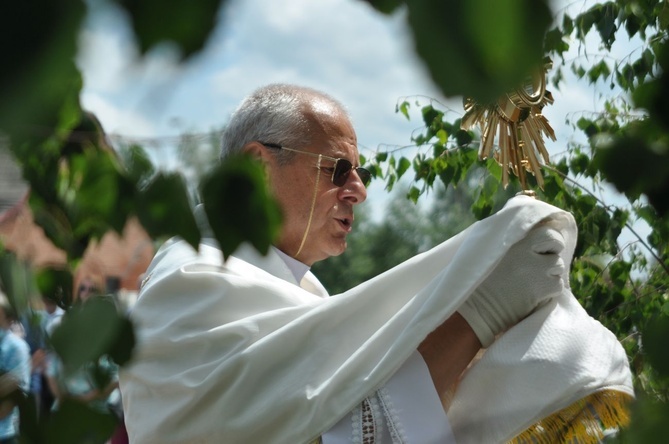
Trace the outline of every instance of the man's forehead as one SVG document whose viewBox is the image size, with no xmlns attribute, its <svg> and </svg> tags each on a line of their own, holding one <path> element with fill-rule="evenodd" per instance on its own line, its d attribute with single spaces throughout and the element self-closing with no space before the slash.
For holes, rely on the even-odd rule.
<svg viewBox="0 0 669 444">
<path fill-rule="evenodd" d="M 346 112 L 340 105 L 326 97 L 314 96 L 304 104 L 307 106 L 303 109 L 303 114 L 309 123 L 312 142 L 320 146 L 324 153 L 336 157 L 347 157 L 353 146 L 357 151 L 357 140 L 354 128 Z"/>
<path fill-rule="evenodd" d="M 309 102 L 312 112 L 317 115 L 320 114 L 334 116 L 341 113 L 341 109 L 333 103 L 325 98 L 318 96 L 316 96 Z"/>
</svg>

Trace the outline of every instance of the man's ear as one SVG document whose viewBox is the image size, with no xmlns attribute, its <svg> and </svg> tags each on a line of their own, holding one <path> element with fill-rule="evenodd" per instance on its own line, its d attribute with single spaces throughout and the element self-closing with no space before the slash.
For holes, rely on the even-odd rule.
<svg viewBox="0 0 669 444">
<path fill-rule="evenodd" d="M 257 141 L 253 141 L 248 143 L 243 147 L 241 151 L 246 154 L 250 155 L 254 157 L 258 160 L 266 164 L 268 163 L 270 155 L 266 147 Z"/>
</svg>

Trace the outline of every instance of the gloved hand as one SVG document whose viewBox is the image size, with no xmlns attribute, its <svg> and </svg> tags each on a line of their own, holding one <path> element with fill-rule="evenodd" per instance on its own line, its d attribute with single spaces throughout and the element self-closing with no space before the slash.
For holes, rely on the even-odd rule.
<svg viewBox="0 0 669 444">
<path fill-rule="evenodd" d="M 472 328 L 484 347 L 488 347 L 493 341 L 495 336 L 511 327 L 530 314 L 538 307 L 561 293 L 564 285 L 563 278 L 565 271 L 565 264 L 559 254 L 565 249 L 565 240 L 560 232 L 546 223 L 534 227 L 525 238 L 513 245 L 492 272 L 475 290 L 458 310 Z"/>
</svg>

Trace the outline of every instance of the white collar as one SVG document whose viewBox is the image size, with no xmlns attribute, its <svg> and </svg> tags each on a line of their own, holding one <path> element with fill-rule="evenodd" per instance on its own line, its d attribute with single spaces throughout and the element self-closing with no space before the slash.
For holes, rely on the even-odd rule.
<svg viewBox="0 0 669 444">
<path fill-rule="evenodd" d="M 303 263 L 288 255 L 276 247 L 273 246 L 274 250 L 277 252 L 279 257 L 283 260 L 286 265 L 290 270 L 295 278 L 296 282 L 301 282 L 305 275 L 310 270 L 309 266 Z"/>
</svg>

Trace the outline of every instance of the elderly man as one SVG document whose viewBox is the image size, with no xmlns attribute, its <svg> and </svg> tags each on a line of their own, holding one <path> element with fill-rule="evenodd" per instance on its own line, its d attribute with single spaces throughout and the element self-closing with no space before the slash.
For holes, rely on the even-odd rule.
<svg viewBox="0 0 669 444">
<path fill-rule="evenodd" d="M 132 314 L 139 335 L 134 363 L 121 372 L 120 380 L 129 435 L 132 443 L 337 443 L 443 443 L 454 442 L 441 399 L 482 347 L 488 347 L 497 335 L 517 323 L 564 289 L 563 235 L 549 224 L 528 224 L 505 238 L 499 247 L 484 229 L 476 245 L 490 245 L 491 251 L 478 252 L 488 273 L 458 280 L 453 277 L 452 251 L 468 240 L 459 237 L 341 295 L 330 297 L 308 269 L 314 262 L 345 252 L 347 236 L 354 227 L 354 207 L 365 200 L 369 172 L 360 167 L 355 131 L 342 105 L 327 95 L 311 89 L 289 85 L 271 85 L 258 90 L 244 100 L 232 118 L 222 138 L 222 158 L 243 151 L 264 164 L 268 183 L 284 214 L 284 224 L 273 249 L 264 257 L 246 246 L 224 261 L 214 239 L 205 238 L 197 252 L 180 239 L 170 240 L 155 256 Z M 547 216 L 536 210 L 535 223 Z"/>
</svg>

